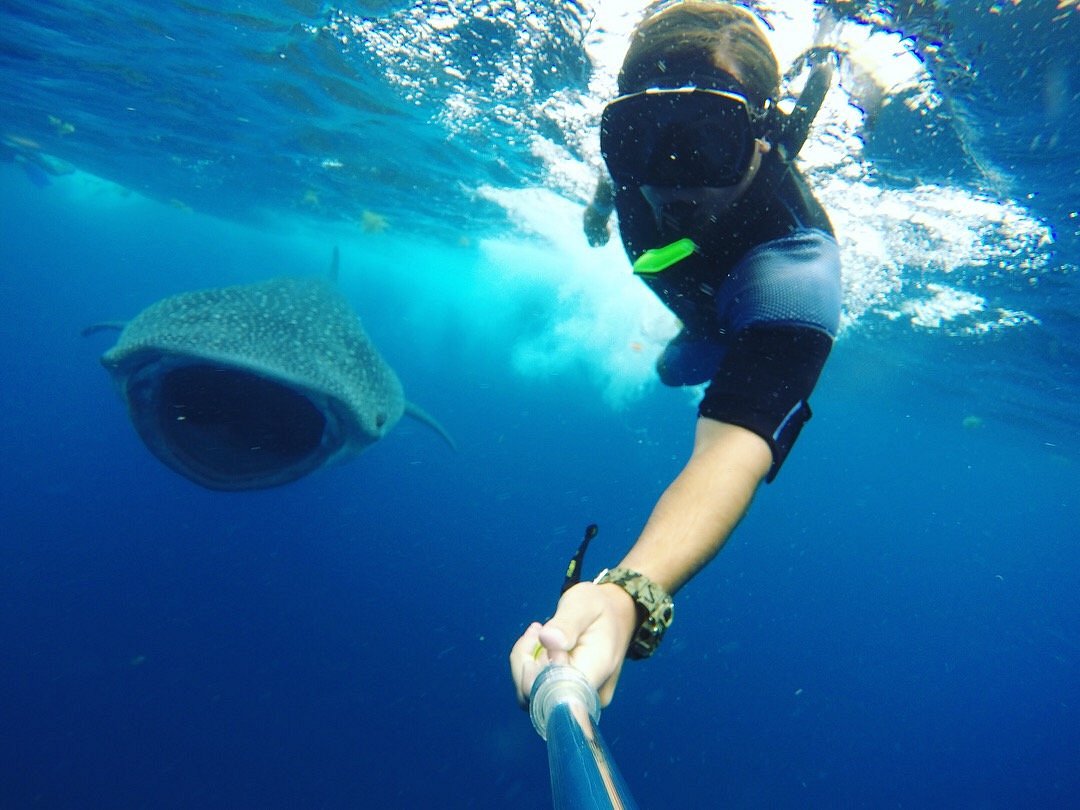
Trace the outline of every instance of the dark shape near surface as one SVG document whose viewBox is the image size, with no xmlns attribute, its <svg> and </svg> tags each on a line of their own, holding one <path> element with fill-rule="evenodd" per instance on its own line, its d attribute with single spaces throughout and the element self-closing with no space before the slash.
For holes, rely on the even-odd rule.
<svg viewBox="0 0 1080 810">
<path fill-rule="evenodd" d="M 148 448 L 167 466 L 204 487 L 222 490 L 256 489 L 289 483 L 324 465 L 354 456 L 386 435 L 406 412 L 432 426 L 453 448 L 453 441 L 433 419 L 405 400 L 399 378 L 374 347 L 347 301 L 329 284 L 321 280 L 283 278 L 255 284 L 183 293 L 152 304 L 124 327 L 115 346 L 104 354 L 101 361 L 118 385 L 135 428 Z"/>
</svg>

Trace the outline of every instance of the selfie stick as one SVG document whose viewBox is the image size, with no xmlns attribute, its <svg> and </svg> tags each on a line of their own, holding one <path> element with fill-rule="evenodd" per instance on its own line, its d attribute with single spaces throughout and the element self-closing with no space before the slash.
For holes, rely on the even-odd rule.
<svg viewBox="0 0 1080 810">
<path fill-rule="evenodd" d="M 600 714 L 600 702 L 597 694 L 580 671 L 570 666 L 553 664 L 546 667 L 537 678 L 532 688 L 529 709 L 534 728 L 547 744 L 550 775 L 555 810 L 638 810 L 636 805 L 615 765 L 597 727 Z"/>
</svg>

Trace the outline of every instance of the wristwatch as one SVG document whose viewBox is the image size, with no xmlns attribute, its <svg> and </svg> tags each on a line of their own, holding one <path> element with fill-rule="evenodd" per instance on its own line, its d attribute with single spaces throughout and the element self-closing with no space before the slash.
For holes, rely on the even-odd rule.
<svg viewBox="0 0 1080 810">
<path fill-rule="evenodd" d="M 594 581 L 595 585 L 610 583 L 620 586 L 634 601 L 638 612 L 639 624 L 630 643 L 627 654 L 629 658 L 637 660 L 648 658 L 654 653 L 673 619 L 674 604 L 672 598 L 664 589 L 642 574 L 626 568 L 617 567 L 612 569 L 604 569 Z"/>
</svg>

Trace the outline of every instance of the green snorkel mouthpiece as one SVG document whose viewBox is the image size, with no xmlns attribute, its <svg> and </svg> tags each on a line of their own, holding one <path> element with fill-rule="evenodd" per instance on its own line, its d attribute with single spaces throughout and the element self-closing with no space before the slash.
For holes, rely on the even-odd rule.
<svg viewBox="0 0 1080 810">
<path fill-rule="evenodd" d="M 683 238 L 662 247 L 647 250 L 633 263 L 633 273 L 641 275 L 649 275 L 661 272 L 691 255 L 698 249 L 693 240 L 689 238 Z"/>
</svg>

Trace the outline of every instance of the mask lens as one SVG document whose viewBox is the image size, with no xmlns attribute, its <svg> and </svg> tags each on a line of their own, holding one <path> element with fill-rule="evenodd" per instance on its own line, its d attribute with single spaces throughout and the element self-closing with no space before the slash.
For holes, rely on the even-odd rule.
<svg viewBox="0 0 1080 810">
<path fill-rule="evenodd" d="M 735 94 L 691 88 L 655 90 L 615 99 L 604 111 L 601 126 L 601 149 L 613 179 L 621 186 L 650 185 L 675 188 L 708 186 L 719 187 L 734 185 L 740 181 L 752 157 L 754 136 L 745 100 Z"/>
</svg>

